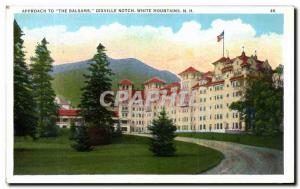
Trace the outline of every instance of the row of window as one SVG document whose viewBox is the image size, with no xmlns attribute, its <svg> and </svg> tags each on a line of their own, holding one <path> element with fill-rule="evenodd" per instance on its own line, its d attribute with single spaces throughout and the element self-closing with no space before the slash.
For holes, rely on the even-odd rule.
<svg viewBox="0 0 300 189">
<path fill-rule="evenodd" d="M 200 92 L 200 94 L 206 94 L 206 89 L 201 89 Z"/>
<path fill-rule="evenodd" d="M 216 95 L 215 97 L 214 95 L 214 100 L 222 100 L 223 99 L 223 95 Z"/>
<path fill-rule="evenodd" d="M 214 88 L 215 91 L 223 90 L 223 85 L 216 85 Z"/>
<path fill-rule="evenodd" d="M 141 107 L 137 108 L 133 107 L 132 110 L 135 111 L 135 110 L 138 111 L 143 111 L 145 109 Z"/>
<path fill-rule="evenodd" d="M 216 130 L 223 129 L 223 124 L 221 123 L 217 123 L 215 124 L 214 125 L 214 129 Z"/>
<path fill-rule="evenodd" d="M 241 85 L 242 84 L 238 81 L 232 81 L 231 83 L 232 87 L 240 87 Z"/>
<path fill-rule="evenodd" d="M 140 118 L 144 118 L 144 114 L 138 113 L 139 114 L 135 114 L 133 113 L 132 115 L 133 119 L 135 117 Z M 223 114 L 215 114 L 214 117 L 215 120 L 223 119 Z M 232 118 L 239 118 L 239 113 L 237 112 L 233 112 L 232 114 Z M 206 120 L 206 116 L 202 115 L 200 115 L 199 118 L 200 121 L 204 121 Z M 189 120 L 189 118 L 187 117 L 183 117 L 182 122 L 188 122 Z M 128 115 L 128 113 L 122 113 L 122 117 L 127 117 Z M 151 113 L 149 113 L 145 115 L 148 117 L 151 117 Z M 195 121 L 195 117 L 190 117 L 192 118 L 190 119 Z M 153 116 L 156 116 L 157 115 L 155 111 L 153 114 Z M 228 113 L 226 113 L 226 118 L 229 118 Z M 210 121 L 212 118 L 211 114 L 209 117 Z M 215 105 L 215 107 L 219 106 L 220 105 Z M 176 119 L 173 121 L 176 122 Z M 222 103 L 221 106 L 222 108 Z M 180 117 L 179 120 L 180 122 Z M 216 107 L 215 109 L 217 109 Z"/>
<path fill-rule="evenodd" d="M 138 120 L 140 121 L 132 121 L 130 122 L 134 125 L 144 125 L 144 121 Z"/>
<path fill-rule="evenodd" d="M 214 104 L 214 109 L 222 109 L 223 108 L 223 104 L 216 104 L 215 106 Z"/>
<path fill-rule="evenodd" d="M 214 130 L 217 130 L 228 129 L 228 123 L 225 129 L 223 123 L 217 123 L 215 124 L 214 125 Z M 232 129 L 242 129 L 242 124 L 237 122 L 233 122 L 235 123 L 232 123 Z M 177 128 L 177 130 L 189 130 L 189 129 L 188 125 L 184 125 L 182 126 L 176 126 Z M 198 130 L 206 130 L 206 124 L 201 124 L 198 126 Z M 192 125 L 191 128 L 191 130 L 196 130 L 196 125 Z M 210 128 L 211 130 L 211 125 Z"/>
<path fill-rule="evenodd" d="M 215 114 L 214 117 L 215 120 L 223 119 L 223 115 L 221 114 Z"/>
<path fill-rule="evenodd" d="M 225 129 L 223 126 L 224 126 L 223 123 L 217 123 L 215 124 L 214 125 L 214 130 L 217 130 L 228 129 L 228 123 Z M 242 123 L 240 122 L 236 122 L 232 123 L 232 129 L 242 129 Z M 188 125 L 184 125 L 182 126 L 176 126 L 177 128 L 177 130 L 189 130 L 189 126 Z M 132 121 L 131 123 L 134 125 L 144 125 L 144 121 Z M 206 130 L 206 124 L 200 124 L 197 129 L 200 130 Z M 196 125 L 192 125 L 191 128 L 191 130 L 196 130 Z M 211 130 L 211 125 L 210 128 Z M 149 122 L 148 124 L 150 124 Z"/>
</svg>

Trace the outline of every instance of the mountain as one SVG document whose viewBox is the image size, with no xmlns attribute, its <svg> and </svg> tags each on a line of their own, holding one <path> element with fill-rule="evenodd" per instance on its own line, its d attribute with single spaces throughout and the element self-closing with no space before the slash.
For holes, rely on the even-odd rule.
<svg viewBox="0 0 300 189">
<path fill-rule="evenodd" d="M 134 84 L 135 89 L 142 89 L 142 85 L 144 81 L 154 76 L 158 77 L 165 80 L 167 83 L 172 82 L 179 81 L 179 78 L 174 74 L 168 71 L 164 70 L 159 70 L 152 67 L 138 60 L 133 58 L 121 59 L 115 59 L 109 58 L 110 66 L 114 74 L 112 77 L 112 86 L 115 90 L 119 81 L 123 79 L 127 79 L 131 80 Z M 52 83 L 56 94 L 62 96 L 71 101 L 73 105 L 77 106 L 79 104 L 81 93 L 80 89 L 84 86 L 84 81 L 83 74 L 87 72 L 87 68 L 92 61 L 91 60 L 83 61 L 58 65 L 54 65 L 52 74 L 54 78 Z"/>
</svg>

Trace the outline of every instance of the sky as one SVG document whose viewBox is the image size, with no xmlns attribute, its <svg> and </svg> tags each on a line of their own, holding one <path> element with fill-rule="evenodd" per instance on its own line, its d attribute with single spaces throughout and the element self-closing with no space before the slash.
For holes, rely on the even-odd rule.
<svg viewBox="0 0 300 189">
<path fill-rule="evenodd" d="M 259 60 L 263 60 L 267 59 L 273 68 L 282 63 L 283 15 L 279 14 L 16 14 L 15 18 L 25 34 L 23 38 L 25 42 L 25 47 L 27 59 L 34 54 L 34 49 L 37 43 L 45 37 L 49 42 L 49 47 L 56 64 L 74 62 L 89 59 L 94 55 L 97 46 L 100 42 L 106 47 L 108 56 L 118 59 L 123 58 L 136 58 L 151 66 L 160 69 L 168 70 L 174 73 L 178 73 L 190 66 L 193 66 L 201 71 L 207 71 L 213 68 L 211 63 L 222 57 L 222 42 L 217 43 L 217 37 L 224 29 L 225 33 L 225 50 L 231 59 L 241 54 L 241 50 L 243 45 L 247 55 L 252 55 L 256 49 Z"/>
</svg>

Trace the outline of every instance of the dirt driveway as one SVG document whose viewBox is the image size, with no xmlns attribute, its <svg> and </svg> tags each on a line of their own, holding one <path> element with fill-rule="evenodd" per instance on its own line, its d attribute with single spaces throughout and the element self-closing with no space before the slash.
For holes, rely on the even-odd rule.
<svg viewBox="0 0 300 189">
<path fill-rule="evenodd" d="M 202 174 L 283 174 L 283 152 L 278 150 L 260 147 L 246 145 L 229 142 L 217 141 L 201 139 L 192 138 L 184 137 L 176 137 L 175 140 L 193 143 L 215 149 L 223 153 L 225 157 L 221 163 L 215 167 Z M 150 135 L 142 134 L 134 134 L 134 135 L 151 137 Z"/>
</svg>

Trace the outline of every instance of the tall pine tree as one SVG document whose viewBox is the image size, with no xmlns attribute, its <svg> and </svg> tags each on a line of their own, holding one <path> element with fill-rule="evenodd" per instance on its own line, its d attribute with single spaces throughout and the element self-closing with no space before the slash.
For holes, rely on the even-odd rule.
<svg viewBox="0 0 300 189">
<path fill-rule="evenodd" d="M 152 136 L 150 145 L 150 149 L 154 154 L 156 156 L 173 156 L 176 150 L 175 145 L 174 147 L 174 142 L 176 127 L 172 121 L 167 115 L 165 109 L 163 109 L 160 113 L 158 119 L 154 119 L 151 124 L 148 128 L 151 132 Z"/>
<path fill-rule="evenodd" d="M 89 73 L 84 75 L 85 79 L 85 85 L 82 90 L 81 103 L 80 101 L 81 115 L 83 116 L 85 123 L 89 128 L 89 132 L 92 143 L 94 145 L 109 143 L 112 132 L 113 118 L 112 120 L 113 112 L 110 108 L 102 106 L 100 103 L 100 96 L 103 92 L 111 90 L 111 76 L 113 73 L 109 67 L 109 63 L 106 56 L 105 51 L 105 47 L 100 43 L 97 48 L 97 52 L 93 58 L 93 62 L 88 69 Z M 113 101 L 112 97 L 107 95 L 105 99 L 106 102 L 111 102 Z"/>
<path fill-rule="evenodd" d="M 39 135 L 43 137 L 53 136 L 57 136 L 57 128 L 56 123 L 58 107 L 54 101 L 55 97 L 55 93 L 52 87 L 51 82 L 52 78 L 50 74 L 52 70 L 52 63 L 54 62 L 50 55 L 50 52 L 47 47 L 48 43 L 45 38 L 41 42 L 37 44 L 35 51 L 35 56 L 31 58 L 31 68 L 34 94 L 37 104 L 38 126 L 39 131 Z"/>
<path fill-rule="evenodd" d="M 31 80 L 30 73 L 25 61 L 24 45 L 23 44 L 24 42 L 22 38 L 23 32 L 15 20 L 14 22 L 14 134 L 18 136 L 22 136 L 29 135 L 35 138 L 37 121 L 36 112 L 36 104 L 33 97 L 32 85 Z"/>
</svg>

